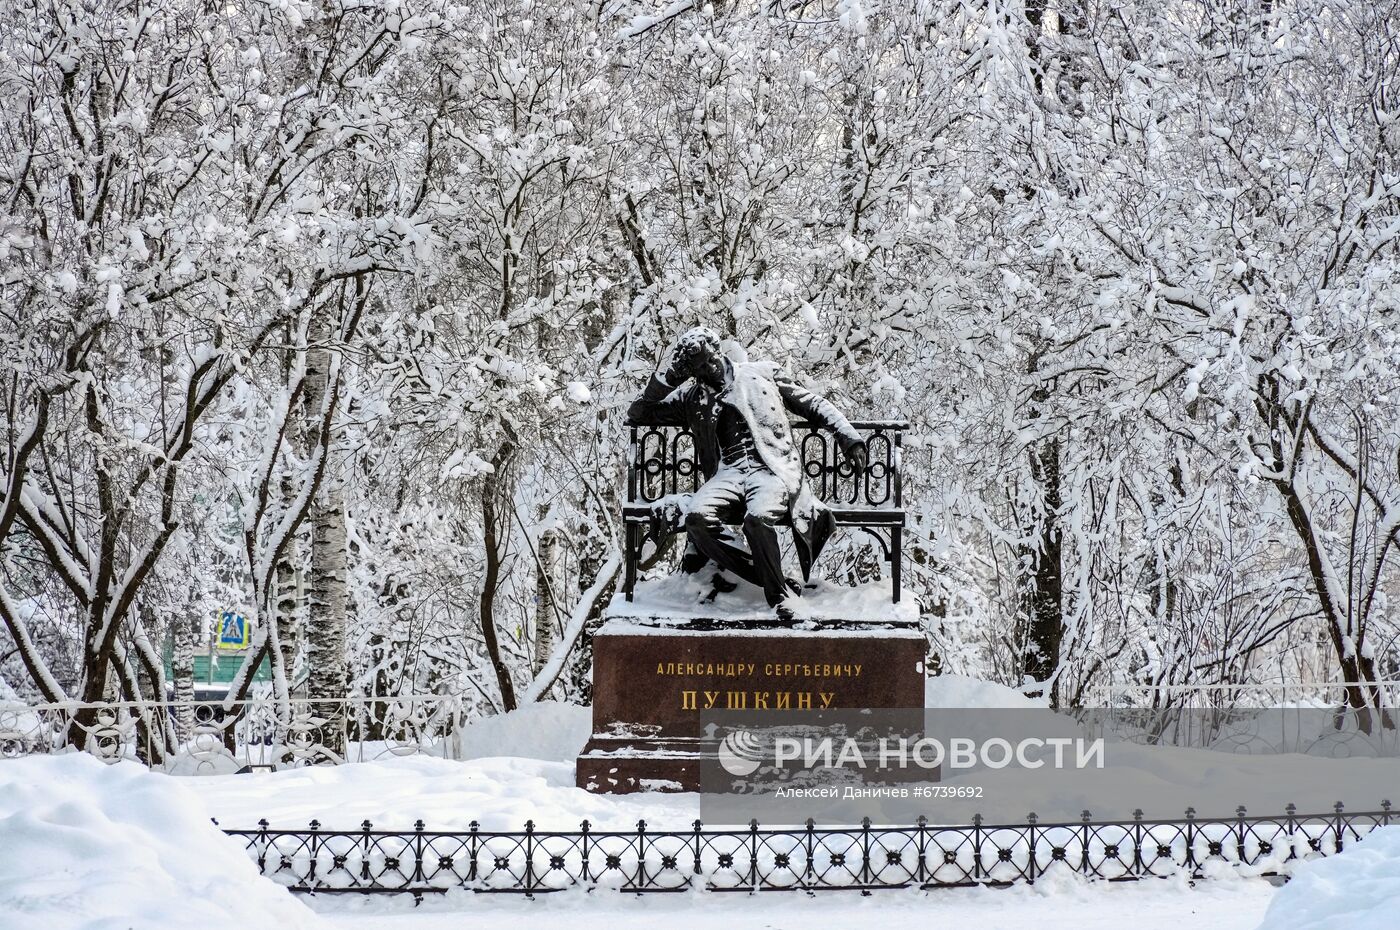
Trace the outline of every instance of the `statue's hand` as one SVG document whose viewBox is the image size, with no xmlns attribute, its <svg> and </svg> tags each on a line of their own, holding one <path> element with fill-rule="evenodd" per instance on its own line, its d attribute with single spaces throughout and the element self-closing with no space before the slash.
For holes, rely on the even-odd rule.
<svg viewBox="0 0 1400 930">
<path fill-rule="evenodd" d="M 672 345 L 660 360 L 658 372 L 663 380 L 672 385 L 678 385 L 692 376 L 689 365 L 680 358 L 679 343 Z"/>
<path fill-rule="evenodd" d="M 868 451 L 865 441 L 850 444 L 844 451 L 845 457 L 850 464 L 855 475 L 863 475 L 868 468 Z"/>
</svg>

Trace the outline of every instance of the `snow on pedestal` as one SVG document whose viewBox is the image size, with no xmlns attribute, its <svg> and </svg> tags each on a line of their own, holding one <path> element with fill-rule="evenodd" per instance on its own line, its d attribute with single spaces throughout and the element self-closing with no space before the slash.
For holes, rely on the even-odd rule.
<svg viewBox="0 0 1400 930">
<path fill-rule="evenodd" d="M 736 590 L 707 599 L 712 591 L 711 574 L 677 574 L 638 583 L 630 603 L 619 593 L 605 610 L 608 617 L 644 621 L 653 626 L 677 626 L 696 620 L 742 624 L 774 621 L 774 609 L 766 604 L 761 589 L 741 580 L 730 578 L 737 586 Z M 802 596 L 789 601 L 800 624 L 815 629 L 826 623 L 911 625 L 917 623 L 919 614 L 916 600 L 906 592 L 898 604 L 893 603 L 888 581 L 876 581 L 854 586 L 842 586 L 815 579 L 803 592 Z"/>
</svg>

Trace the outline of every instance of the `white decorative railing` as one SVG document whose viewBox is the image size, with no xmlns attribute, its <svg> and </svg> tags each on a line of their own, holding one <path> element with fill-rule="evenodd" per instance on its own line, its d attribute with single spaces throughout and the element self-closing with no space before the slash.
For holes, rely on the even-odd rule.
<svg viewBox="0 0 1400 930">
<path fill-rule="evenodd" d="M 173 774 L 222 774 L 250 767 L 282 767 L 367 761 L 392 756 L 422 754 L 459 758 L 463 711 L 459 698 L 442 695 L 413 695 L 388 697 L 300 698 L 279 702 L 270 696 L 226 703 L 217 701 L 77 703 L 26 705 L 0 703 L 0 759 L 83 750 L 109 763 L 128 758 Z"/>
<path fill-rule="evenodd" d="M 1088 717 L 1097 721 L 1105 735 L 1134 742 L 1200 748 L 1247 754 L 1298 753 L 1330 757 L 1400 756 L 1400 681 L 1359 682 L 1321 682 L 1190 685 L 1109 685 L 1090 691 Z M 1371 706 L 1353 707 L 1348 704 L 1348 691 L 1360 688 Z"/>
<path fill-rule="evenodd" d="M 1184 707 L 1272 708 L 1293 705 L 1331 706 L 1345 703 L 1347 688 L 1377 688 L 1386 706 L 1394 707 L 1400 700 L 1400 681 L 1353 682 L 1330 681 L 1325 682 L 1254 683 L 1226 684 L 1115 684 L 1094 686 L 1088 690 L 1089 699 L 1086 703 L 1093 706 L 1159 706 L 1165 704 Z"/>
</svg>

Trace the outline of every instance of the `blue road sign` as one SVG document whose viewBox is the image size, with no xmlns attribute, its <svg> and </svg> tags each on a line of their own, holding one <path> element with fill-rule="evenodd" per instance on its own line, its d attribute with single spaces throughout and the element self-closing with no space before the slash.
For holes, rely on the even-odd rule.
<svg viewBox="0 0 1400 930">
<path fill-rule="evenodd" d="M 224 649 L 240 649 L 247 648 L 250 643 L 250 626 L 246 618 L 242 615 L 232 611 L 225 611 L 220 615 L 217 642 L 218 647 Z"/>
</svg>

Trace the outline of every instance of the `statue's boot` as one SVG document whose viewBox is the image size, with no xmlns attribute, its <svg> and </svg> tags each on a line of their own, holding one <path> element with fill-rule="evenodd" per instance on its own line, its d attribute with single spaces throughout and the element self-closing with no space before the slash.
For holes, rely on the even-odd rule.
<svg viewBox="0 0 1400 930">
<path fill-rule="evenodd" d="M 708 595 L 702 599 L 706 602 L 713 602 L 720 593 L 731 593 L 737 589 L 737 584 L 724 578 L 722 574 L 716 571 L 711 580 L 712 589 Z"/>
</svg>

